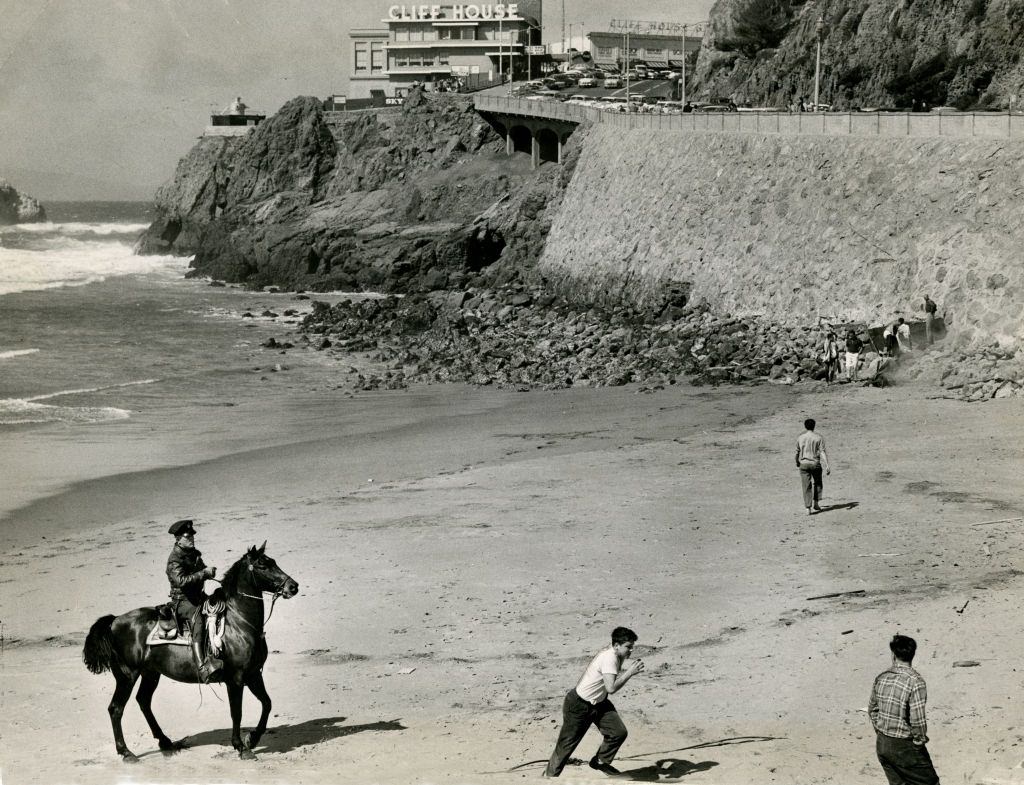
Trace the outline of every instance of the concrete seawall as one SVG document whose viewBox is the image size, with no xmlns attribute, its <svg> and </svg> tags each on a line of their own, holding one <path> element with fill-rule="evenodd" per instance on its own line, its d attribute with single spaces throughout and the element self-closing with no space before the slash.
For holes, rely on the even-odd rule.
<svg viewBox="0 0 1024 785">
<path fill-rule="evenodd" d="M 1008 139 L 766 135 L 626 129 L 600 124 L 579 131 L 588 137 L 538 266 L 549 279 L 595 300 L 652 301 L 670 284 L 689 285 L 692 297 L 735 315 L 759 314 L 786 323 L 813 323 L 820 317 L 880 323 L 897 315 L 919 318 L 925 292 L 939 303 L 959 347 L 976 347 L 996 341 L 1009 348 L 1024 338 L 1024 142 Z"/>
</svg>

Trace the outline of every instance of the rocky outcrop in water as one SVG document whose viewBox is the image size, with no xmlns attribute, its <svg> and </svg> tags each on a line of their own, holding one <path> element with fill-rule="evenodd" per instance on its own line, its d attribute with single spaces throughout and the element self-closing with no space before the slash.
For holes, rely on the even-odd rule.
<svg viewBox="0 0 1024 785">
<path fill-rule="evenodd" d="M 0 225 L 7 225 L 21 223 L 41 222 L 47 220 L 45 209 L 37 200 L 25 194 L 20 193 L 10 184 L 6 180 L 0 179 Z"/>
</svg>

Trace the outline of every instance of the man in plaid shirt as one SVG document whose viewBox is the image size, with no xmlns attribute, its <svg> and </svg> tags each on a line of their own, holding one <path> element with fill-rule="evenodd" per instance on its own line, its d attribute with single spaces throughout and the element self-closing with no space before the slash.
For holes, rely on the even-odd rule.
<svg viewBox="0 0 1024 785">
<path fill-rule="evenodd" d="M 875 679 L 869 704 L 869 715 L 876 732 L 876 752 L 890 785 L 938 785 L 939 781 L 926 747 L 928 739 L 925 709 L 927 697 L 926 681 L 910 666 L 916 651 L 916 640 L 902 635 L 895 635 L 889 645 L 892 655 L 892 667 L 878 675 Z"/>
</svg>

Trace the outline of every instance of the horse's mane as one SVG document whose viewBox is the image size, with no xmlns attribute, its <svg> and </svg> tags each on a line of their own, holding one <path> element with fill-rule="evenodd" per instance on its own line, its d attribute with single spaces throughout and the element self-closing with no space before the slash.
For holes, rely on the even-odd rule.
<svg viewBox="0 0 1024 785">
<path fill-rule="evenodd" d="M 227 593 L 235 593 L 241 573 L 243 569 L 243 565 L 249 552 L 248 550 L 225 572 L 221 581 L 221 588 Z"/>
</svg>

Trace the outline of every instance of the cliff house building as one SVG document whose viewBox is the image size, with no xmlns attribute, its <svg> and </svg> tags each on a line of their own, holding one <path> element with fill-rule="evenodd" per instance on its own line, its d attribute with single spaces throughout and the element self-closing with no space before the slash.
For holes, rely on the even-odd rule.
<svg viewBox="0 0 1024 785">
<path fill-rule="evenodd" d="M 457 89 L 459 85 L 499 83 L 511 73 L 516 78 L 525 78 L 527 47 L 540 45 L 542 0 L 524 0 L 518 3 L 419 5 L 384 5 L 383 29 L 352 29 L 350 36 L 352 47 L 347 98 L 364 99 L 384 91 L 387 96 L 402 96 L 414 85 L 422 85 L 428 90 Z"/>
</svg>

